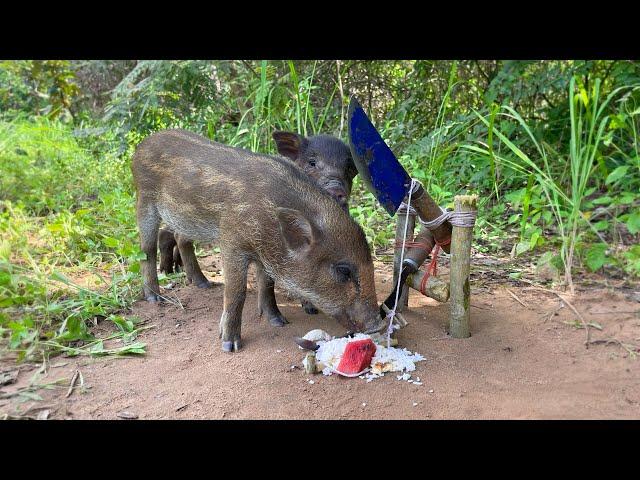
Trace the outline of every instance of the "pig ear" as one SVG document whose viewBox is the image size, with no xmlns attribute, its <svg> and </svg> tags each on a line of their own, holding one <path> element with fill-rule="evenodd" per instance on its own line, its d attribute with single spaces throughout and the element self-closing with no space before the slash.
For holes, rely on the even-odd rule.
<svg viewBox="0 0 640 480">
<path fill-rule="evenodd" d="M 306 146 L 307 142 L 306 138 L 295 133 L 283 131 L 274 131 L 273 136 L 276 143 L 278 151 L 280 154 L 294 161 L 296 161 L 302 151 Z"/>
<path fill-rule="evenodd" d="M 285 243 L 290 250 L 298 252 L 304 252 L 308 250 L 314 239 L 312 227 L 308 220 L 297 210 L 286 208 L 277 208 L 277 216 L 280 226 L 280 230 L 284 239 Z"/>
</svg>

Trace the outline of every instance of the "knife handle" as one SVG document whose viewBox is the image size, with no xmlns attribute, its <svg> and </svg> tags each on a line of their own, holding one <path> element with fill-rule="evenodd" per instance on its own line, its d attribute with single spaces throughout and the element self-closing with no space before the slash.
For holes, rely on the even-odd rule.
<svg viewBox="0 0 640 480">
<path fill-rule="evenodd" d="M 408 248 L 404 258 L 404 263 L 411 265 L 411 273 L 415 273 L 426 260 L 435 245 L 435 240 L 430 230 L 423 225 L 421 225 L 421 229 L 417 236 L 413 239 L 413 247 Z"/>
<path fill-rule="evenodd" d="M 412 205 L 416 210 L 419 216 L 425 221 L 430 221 L 435 219 L 441 215 L 442 213 L 441 209 L 427 192 L 420 183 L 417 190 L 412 196 Z M 449 221 L 445 221 L 442 225 L 432 230 L 433 235 L 437 243 L 441 244 L 446 241 L 447 245 L 442 245 L 441 247 L 446 253 L 450 253 L 450 244 L 447 242 L 451 239 L 452 227 Z"/>
</svg>

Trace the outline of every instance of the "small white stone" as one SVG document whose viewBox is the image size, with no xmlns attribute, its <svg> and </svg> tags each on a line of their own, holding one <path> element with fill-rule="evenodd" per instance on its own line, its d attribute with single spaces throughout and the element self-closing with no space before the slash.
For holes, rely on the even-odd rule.
<svg viewBox="0 0 640 480">
<path fill-rule="evenodd" d="M 281 353 L 283 351 L 281 350 L 277 350 L 276 349 L 277 353 Z"/>
<path fill-rule="evenodd" d="M 418 405 L 418 403 L 417 402 L 413 402 L 413 405 L 414 407 Z"/>
<path fill-rule="evenodd" d="M 434 393 L 434 391 L 435 390 L 431 389 L 430 388 L 429 393 Z"/>
<path fill-rule="evenodd" d="M 309 380 L 309 384 L 314 384 L 315 382 L 313 380 Z"/>
<path fill-rule="evenodd" d="M 362 405 L 362 407 L 366 407 L 367 404 L 363 402 Z"/>
<path fill-rule="evenodd" d="M 417 381 L 420 382 L 420 377 L 417 377 Z"/>
<path fill-rule="evenodd" d="M 422 382 L 414 381 L 413 384 L 416 385 L 421 386 L 422 384 Z"/>
</svg>

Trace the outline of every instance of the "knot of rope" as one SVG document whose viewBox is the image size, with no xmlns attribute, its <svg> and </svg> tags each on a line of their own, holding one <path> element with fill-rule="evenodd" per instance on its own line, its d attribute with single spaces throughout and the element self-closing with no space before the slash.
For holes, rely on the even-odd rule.
<svg viewBox="0 0 640 480">
<path fill-rule="evenodd" d="M 448 221 L 454 226 L 468 228 L 474 227 L 477 215 L 477 211 L 459 212 L 453 211 L 449 211 L 441 207 L 441 215 L 434 219 L 429 221 L 424 221 L 418 216 L 420 223 L 430 230 L 433 230 L 437 228 L 447 221 Z"/>
</svg>

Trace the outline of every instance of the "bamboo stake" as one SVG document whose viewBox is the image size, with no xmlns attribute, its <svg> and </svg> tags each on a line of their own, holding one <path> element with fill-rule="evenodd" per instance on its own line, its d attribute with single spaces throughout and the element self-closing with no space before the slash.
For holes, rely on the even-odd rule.
<svg viewBox="0 0 640 480">
<path fill-rule="evenodd" d="M 470 336 L 470 287 L 469 283 L 471 246 L 473 234 L 473 228 L 454 226 L 452 230 L 451 245 L 450 280 L 450 300 L 451 304 L 449 334 L 455 338 L 466 338 Z M 454 197 L 455 212 L 477 211 L 477 195 L 462 195 Z"/>
<path fill-rule="evenodd" d="M 413 235 L 415 227 L 415 215 L 410 213 L 405 206 L 397 211 L 396 234 L 395 238 L 396 244 L 394 255 L 394 264 L 393 285 L 397 285 L 397 283 L 401 268 L 400 261 L 402 250 L 402 244 L 405 227 L 405 223 L 407 223 L 407 236 L 406 241 L 410 243 L 413 239 Z M 408 308 L 408 299 L 409 291 L 408 286 L 403 285 L 399 296 L 397 310 L 399 312 Z"/>
<path fill-rule="evenodd" d="M 425 288 L 425 296 L 435 299 L 439 302 L 444 303 L 448 301 L 450 294 L 449 284 L 438 278 L 432 275 L 428 279 Z M 420 269 L 419 271 L 408 276 L 406 282 L 410 287 L 419 292 L 422 281 L 426 272 Z"/>
</svg>

